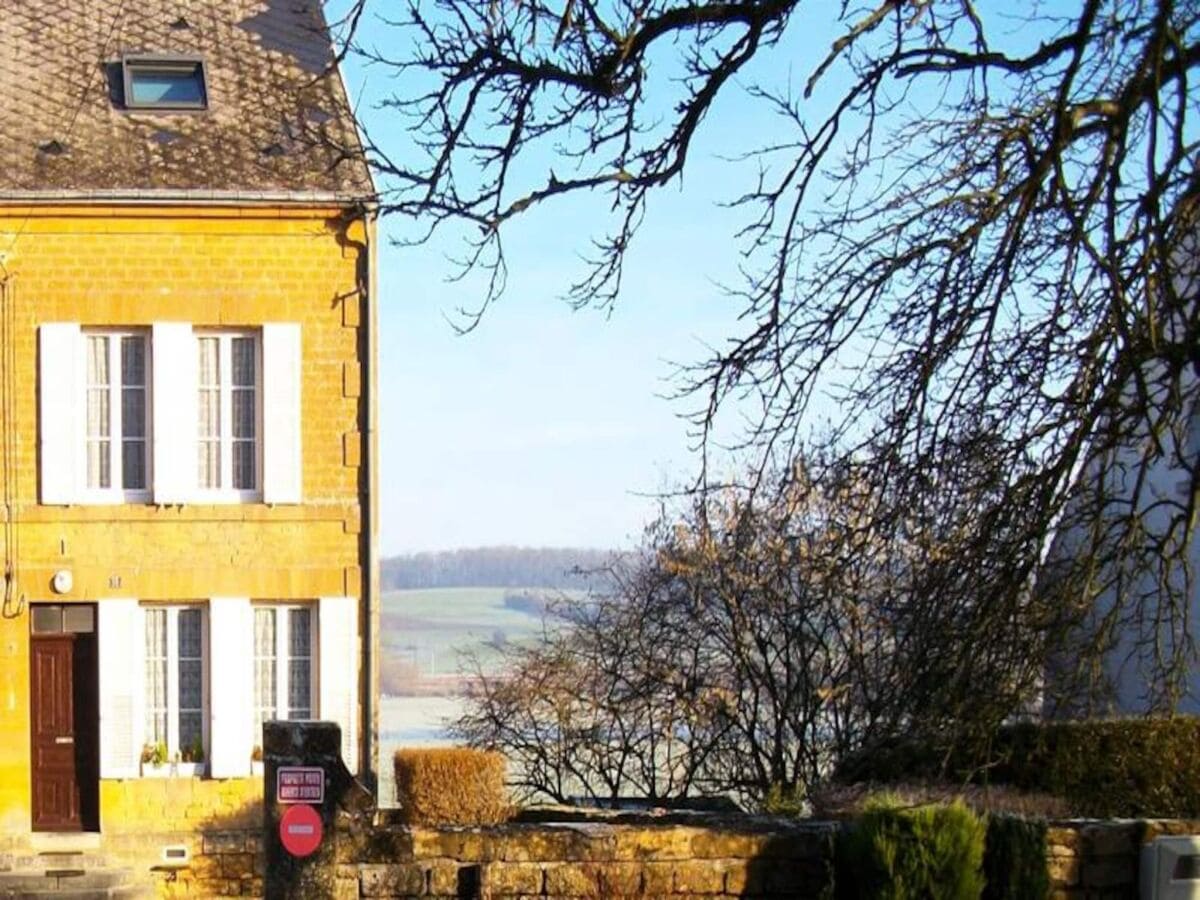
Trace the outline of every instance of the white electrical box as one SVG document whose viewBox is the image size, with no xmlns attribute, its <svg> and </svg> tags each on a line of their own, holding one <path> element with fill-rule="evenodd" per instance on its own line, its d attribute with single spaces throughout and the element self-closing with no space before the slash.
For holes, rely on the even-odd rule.
<svg viewBox="0 0 1200 900">
<path fill-rule="evenodd" d="M 1200 835 L 1159 837 L 1142 848 L 1140 863 L 1140 897 L 1144 900 L 1200 900 Z"/>
</svg>

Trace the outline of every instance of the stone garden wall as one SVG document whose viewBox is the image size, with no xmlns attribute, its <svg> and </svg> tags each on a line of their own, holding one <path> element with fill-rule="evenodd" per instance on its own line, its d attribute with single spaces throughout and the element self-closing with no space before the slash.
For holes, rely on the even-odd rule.
<svg viewBox="0 0 1200 900">
<path fill-rule="evenodd" d="M 832 897 L 836 823 L 797 821 L 782 818 L 678 813 L 658 815 L 558 813 L 555 821 L 519 822 L 484 828 L 410 828 L 392 822 L 341 765 L 337 727 L 320 723 L 270 723 L 266 734 L 265 893 L 268 898 L 418 898 L 500 900 L 551 898 L 649 898 L 707 900 Z M 1053 822 L 1047 832 L 1047 860 L 1053 900 L 1136 900 L 1140 847 L 1159 835 L 1200 833 L 1200 820 L 1078 821 Z M 318 853 L 300 860 L 286 854 L 277 836 L 280 809 L 274 799 L 273 773 L 278 765 L 321 765 L 327 772 L 326 800 L 320 810 L 326 833 Z"/>
<path fill-rule="evenodd" d="M 834 824 L 791 825 L 775 820 L 739 819 L 700 825 L 583 823 L 511 825 L 480 829 L 377 828 L 366 841 L 339 848 L 339 896 L 378 898 L 590 898 L 643 897 L 651 898 L 818 897 L 829 895 L 832 882 Z"/>
</svg>

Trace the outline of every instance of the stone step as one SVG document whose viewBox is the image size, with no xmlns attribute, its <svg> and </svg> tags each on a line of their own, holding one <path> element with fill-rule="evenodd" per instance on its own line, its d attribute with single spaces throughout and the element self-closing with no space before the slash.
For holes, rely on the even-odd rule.
<svg viewBox="0 0 1200 900">
<path fill-rule="evenodd" d="M 131 869 L 99 868 L 85 869 L 76 867 L 54 866 L 40 869 L 18 870 L 0 873 L 0 898 L 50 897 L 84 898 L 120 898 L 127 900 L 153 895 L 148 886 L 136 884 Z"/>
<path fill-rule="evenodd" d="M 134 886 L 124 886 L 107 889 L 84 889 L 62 888 L 31 890 L 13 893 L 0 893 L 5 900 L 41 900 L 41 898 L 58 898 L 58 900 L 149 900 L 155 896 L 153 888 Z"/>
</svg>

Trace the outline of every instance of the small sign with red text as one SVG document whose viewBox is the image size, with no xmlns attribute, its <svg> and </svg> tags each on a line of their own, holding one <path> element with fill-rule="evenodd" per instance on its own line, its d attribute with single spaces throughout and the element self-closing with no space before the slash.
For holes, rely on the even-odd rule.
<svg viewBox="0 0 1200 900">
<path fill-rule="evenodd" d="M 277 782 L 276 801 L 281 804 L 322 804 L 324 799 L 325 775 L 323 768 L 317 767 L 292 766 L 277 768 Z"/>
</svg>

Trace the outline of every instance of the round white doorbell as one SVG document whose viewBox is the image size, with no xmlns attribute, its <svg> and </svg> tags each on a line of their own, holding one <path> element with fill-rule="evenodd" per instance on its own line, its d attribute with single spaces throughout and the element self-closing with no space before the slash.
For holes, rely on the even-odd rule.
<svg viewBox="0 0 1200 900">
<path fill-rule="evenodd" d="M 70 591 L 73 584 L 73 579 L 70 571 L 64 569 L 56 572 L 53 577 L 52 582 L 53 590 L 57 593 L 62 594 Z"/>
</svg>

